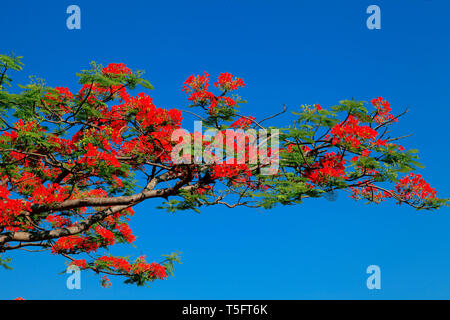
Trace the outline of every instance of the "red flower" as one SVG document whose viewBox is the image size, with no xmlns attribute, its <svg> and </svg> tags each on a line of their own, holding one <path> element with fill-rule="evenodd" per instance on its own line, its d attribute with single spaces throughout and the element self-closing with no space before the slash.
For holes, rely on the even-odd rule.
<svg viewBox="0 0 450 320">
<path fill-rule="evenodd" d="M 111 287 L 112 284 L 111 283 L 109 279 L 106 275 L 104 275 L 101 280 L 101 285 L 106 288 Z"/>
<path fill-rule="evenodd" d="M 121 63 L 110 63 L 108 66 L 102 69 L 103 74 L 108 75 L 114 75 L 129 74 L 133 73 L 131 71 L 125 64 Z"/>
<path fill-rule="evenodd" d="M 361 125 L 356 117 L 350 115 L 347 120 L 340 123 L 333 127 L 330 133 L 332 134 L 332 143 L 335 145 L 341 142 L 349 144 L 354 148 L 358 148 L 361 144 L 367 140 L 373 140 L 378 134 L 378 132 L 368 126 Z"/>
<path fill-rule="evenodd" d="M 420 199 L 431 199 L 436 198 L 436 194 L 437 194 L 436 190 L 431 187 L 422 177 L 422 176 L 418 174 L 411 173 L 404 177 L 396 184 L 395 189 L 404 199 L 409 200 L 413 199 L 416 197 Z"/>
<path fill-rule="evenodd" d="M 217 82 L 214 83 L 215 86 L 225 91 L 235 90 L 239 87 L 244 87 L 245 85 L 242 79 L 233 76 L 232 74 L 228 73 L 221 73 L 218 78 Z"/>
<path fill-rule="evenodd" d="M 81 259 L 79 260 L 75 260 L 71 262 L 71 265 L 74 265 L 79 267 L 83 269 L 87 267 L 87 263 L 85 259 Z"/>
<path fill-rule="evenodd" d="M 377 97 L 379 98 L 372 99 L 371 103 L 377 109 L 376 116 L 374 119 L 377 123 L 382 123 L 388 121 L 394 121 L 394 122 L 398 121 L 394 116 L 390 114 L 391 109 L 390 104 L 390 103 L 385 100 L 381 97 Z"/>
<path fill-rule="evenodd" d="M 255 119 L 255 117 L 254 117 L 248 116 L 250 117 L 241 117 L 230 125 L 230 128 L 235 128 L 246 129 L 252 124 Z"/>
<path fill-rule="evenodd" d="M 311 168 L 306 169 L 304 174 L 312 183 L 317 184 L 323 184 L 327 182 L 331 178 L 346 178 L 345 174 L 345 170 L 344 161 L 341 156 L 336 154 L 334 153 L 328 153 L 317 163 L 311 166 Z"/>
</svg>

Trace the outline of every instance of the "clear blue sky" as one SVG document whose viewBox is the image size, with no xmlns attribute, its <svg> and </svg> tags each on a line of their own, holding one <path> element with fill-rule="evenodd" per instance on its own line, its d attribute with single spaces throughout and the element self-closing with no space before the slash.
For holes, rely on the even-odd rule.
<svg viewBox="0 0 450 320">
<path fill-rule="evenodd" d="M 415 134 L 403 143 L 407 148 L 417 147 L 426 166 L 420 173 L 445 197 L 450 197 L 449 175 L 450 63 L 450 2 L 441 0 L 274 1 L 270 0 L 108 1 L 76 1 L 3 1 L 0 10 L 0 53 L 13 51 L 24 56 L 25 70 L 16 76 L 17 82 L 25 83 L 28 75 L 38 75 L 46 79 L 49 85 L 77 88 L 75 72 L 87 67 L 92 60 L 102 63 L 123 62 L 134 68 L 146 69 L 148 78 L 156 88 L 152 93 L 156 105 L 163 107 L 183 107 L 187 104 L 180 87 L 187 76 L 205 71 L 215 75 L 221 72 L 230 72 L 244 78 L 248 86 L 239 93 L 249 101 L 241 112 L 262 117 L 279 111 L 283 102 L 292 110 L 305 103 L 329 106 L 344 98 L 367 100 L 381 95 L 390 101 L 396 113 L 409 106 L 410 112 L 399 125 L 395 134 Z M 150 289 L 124 285 L 121 280 L 112 278 L 113 286 L 108 289 L 101 288 L 97 276 L 82 272 L 82 290 L 66 290 L 66 274 L 58 275 L 64 268 L 64 260 L 47 253 L 14 253 L 13 271 L 0 270 L 0 299 L 11 299 L 21 296 L 27 299 L 335 299 L 450 298 L 450 211 L 447 207 L 435 213 L 421 212 L 389 202 L 379 206 L 355 202 L 341 194 L 338 201 L 314 200 L 295 207 L 279 207 L 269 211 L 215 207 L 203 210 L 201 214 L 186 212 L 173 215 L 155 209 L 157 202 L 148 201 L 138 206 L 132 225 L 138 238 L 133 254 L 145 253 L 152 258 L 174 251 L 183 251 L 183 264 L 176 267 L 176 277 L 154 283 Z M 81 30 L 70 31 L 66 27 L 66 7 L 71 4 L 80 5 L 82 15 Z M 365 269 L 373 263 L 381 267 L 381 290 L 367 290 Z M 373 3 L 381 7 L 381 30 L 368 30 L 366 8 Z M 273 122 L 280 124 L 289 119 L 289 114 Z M 114 252 L 127 252 L 120 248 Z"/>
</svg>

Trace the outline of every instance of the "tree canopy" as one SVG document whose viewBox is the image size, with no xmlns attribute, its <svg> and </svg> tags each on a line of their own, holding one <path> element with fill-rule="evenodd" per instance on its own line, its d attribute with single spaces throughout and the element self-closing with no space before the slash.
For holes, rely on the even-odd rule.
<svg viewBox="0 0 450 320">
<path fill-rule="evenodd" d="M 172 275 L 174 264 L 180 260 L 178 253 L 167 254 L 160 262 L 147 262 L 145 255 L 133 259 L 108 254 L 108 248 L 118 243 L 133 243 L 135 238 L 128 224 L 134 214 L 133 206 L 146 200 L 157 198 L 164 200 L 162 208 L 170 212 L 181 210 L 194 210 L 211 205 L 259 207 L 269 209 L 277 205 L 296 205 L 310 198 L 318 198 L 338 192 L 346 192 L 354 199 L 376 204 L 389 200 L 418 209 L 435 209 L 448 204 L 448 200 L 438 198 L 436 191 L 416 171 L 421 167 L 416 149 L 406 150 L 398 142 L 402 137 L 390 137 L 390 127 L 396 124 L 406 111 L 394 116 L 389 102 L 380 97 L 368 101 L 345 100 L 327 108 L 317 105 L 303 105 L 288 116 L 285 109 L 279 113 L 262 119 L 239 113 L 244 101 L 236 92 L 245 85 L 243 80 L 228 73 L 221 73 L 213 84 L 208 73 L 190 76 L 180 88 L 187 94 L 188 110 L 157 108 L 146 91 L 154 89 L 142 71 L 134 71 L 121 63 L 112 63 L 105 66 L 94 63 L 77 74 L 80 87 L 75 90 L 62 86 L 50 87 L 40 78 L 32 78 L 28 85 L 19 85 L 19 90 L 12 90 L 12 73 L 22 69 L 21 57 L 0 55 L 0 252 L 7 253 L 13 250 L 42 250 L 66 257 L 70 264 L 101 274 L 124 276 L 126 282 L 140 285 Z M 182 128 L 183 114 L 193 114 L 209 134 L 197 131 L 190 133 Z M 264 126 L 275 116 L 286 118 L 285 127 Z M 0 258 L 0 265 L 8 266 L 9 258 Z M 101 282 L 106 285 L 110 282 L 105 276 Z"/>
</svg>

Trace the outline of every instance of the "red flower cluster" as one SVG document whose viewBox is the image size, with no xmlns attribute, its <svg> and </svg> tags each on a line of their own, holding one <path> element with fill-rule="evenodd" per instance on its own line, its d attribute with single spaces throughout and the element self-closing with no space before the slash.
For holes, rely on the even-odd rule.
<svg viewBox="0 0 450 320">
<path fill-rule="evenodd" d="M 328 153 L 323 156 L 318 163 L 315 164 L 305 170 L 304 176 L 308 178 L 312 183 L 319 185 L 327 183 L 330 178 L 346 178 L 345 173 L 345 160 L 339 155 L 333 152 L 334 153 Z"/>
<path fill-rule="evenodd" d="M 331 131 L 332 137 L 332 143 L 335 145 L 343 142 L 351 145 L 352 147 L 357 148 L 367 139 L 374 139 L 378 134 L 378 132 L 368 126 L 360 125 L 359 121 L 354 115 L 350 115 L 347 120 L 340 123 L 333 127 Z"/>
<path fill-rule="evenodd" d="M 150 264 L 145 261 L 145 256 L 138 257 L 133 264 L 127 260 L 123 258 L 110 256 L 104 256 L 97 259 L 96 264 L 97 266 L 102 263 L 106 263 L 109 268 L 115 271 L 124 273 L 132 275 L 140 275 L 145 274 L 154 279 L 163 279 L 167 277 L 167 274 L 165 268 L 159 264 L 154 262 L 150 263 Z"/>
<path fill-rule="evenodd" d="M 395 189 L 401 196 L 403 199 L 410 200 L 416 197 L 420 199 L 430 199 L 435 198 L 437 193 L 436 190 L 431 187 L 422 177 L 422 176 L 418 174 L 411 173 L 404 177 L 396 184 Z"/>
<path fill-rule="evenodd" d="M 210 77 L 209 73 L 205 72 L 204 71 L 204 75 L 192 75 L 188 77 L 185 81 L 183 85 L 183 89 L 186 93 L 190 93 L 198 91 L 207 91 L 209 87 L 209 81 Z"/>
<path fill-rule="evenodd" d="M 81 259 L 77 260 L 73 260 L 71 263 L 71 265 L 74 265 L 82 269 L 85 269 L 87 267 L 87 263 L 85 259 Z"/>
<path fill-rule="evenodd" d="M 391 197 L 390 193 L 386 191 L 382 191 L 377 189 L 371 185 L 370 184 L 369 185 L 367 180 L 360 182 L 362 186 L 358 188 L 356 187 L 352 187 L 351 190 L 352 192 L 350 196 L 355 200 L 362 199 L 369 199 L 375 203 L 379 203 L 384 200 Z"/>
<path fill-rule="evenodd" d="M 0 227 L 4 227 L 8 231 L 19 231 L 18 227 L 22 225 L 18 219 L 21 214 L 30 210 L 31 206 L 30 202 L 25 202 L 19 199 L 9 199 L 10 192 L 5 185 L 0 185 L 0 204 L 1 202 L 0 211 Z"/>
<path fill-rule="evenodd" d="M 121 166 L 120 162 L 116 159 L 116 151 L 112 150 L 109 152 L 101 151 L 99 147 L 95 146 L 89 142 L 85 148 L 86 152 L 82 158 L 77 162 L 81 164 L 84 163 L 90 167 L 94 167 L 98 165 L 98 163 L 104 162 L 108 165 L 113 167 L 120 168 Z"/>
<path fill-rule="evenodd" d="M 95 228 L 95 232 L 99 235 L 101 239 L 100 243 L 104 246 L 113 245 L 115 242 L 115 237 L 113 233 L 109 230 L 105 228 L 98 226 L 96 227 Z"/>
<path fill-rule="evenodd" d="M 390 112 L 391 110 L 390 103 L 385 100 L 381 97 L 377 97 L 379 98 L 373 98 L 371 102 L 373 106 L 377 109 L 376 115 L 374 119 L 377 123 L 382 123 L 386 121 L 398 121 Z"/>
<path fill-rule="evenodd" d="M 188 100 L 189 100 L 195 105 L 206 105 L 211 104 L 210 109 L 217 107 L 218 103 L 218 99 L 213 93 L 208 91 L 209 85 L 209 74 L 205 72 L 205 75 L 193 75 L 188 78 L 184 83 L 183 87 L 183 91 L 189 94 Z"/>
<path fill-rule="evenodd" d="M 97 251 L 100 245 L 95 241 L 88 237 L 84 236 L 73 235 L 73 236 L 60 237 L 52 247 L 50 251 L 54 254 L 63 253 L 71 253 L 76 251 L 80 251 L 88 253 Z"/>
<path fill-rule="evenodd" d="M 229 164 L 225 162 L 220 164 L 214 164 L 213 167 L 212 179 L 223 180 L 224 178 L 229 179 L 235 184 L 242 183 L 247 183 L 252 175 L 252 173 L 249 168 L 247 164 L 237 164 L 235 159 L 234 163 Z"/>
<path fill-rule="evenodd" d="M 381 190 L 372 185 L 367 180 L 358 182 L 360 186 L 352 188 L 352 198 L 357 199 L 365 198 L 378 203 L 379 202 L 387 198 L 392 198 L 394 193 L 399 204 L 405 201 L 416 204 L 422 203 L 423 200 L 431 200 L 436 198 L 437 194 L 436 190 L 431 187 L 419 174 L 411 173 L 402 178 L 395 186 L 394 190 L 389 191 Z"/>
<path fill-rule="evenodd" d="M 68 88 L 64 87 L 56 87 L 54 92 L 46 93 L 44 96 L 43 101 L 46 105 L 59 110 L 63 114 L 68 114 L 71 110 L 71 104 L 74 99 L 74 95 L 70 92 Z"/>
<path fill-rule="evenodd" d="M 128 224 L 124 223 L 121 223 L 116 226 L 118 230 L 121 234 L 122 236 L 125 240 L 126 241 L 130 243 L 134 242 L 136 239 L 131 230 Z"/>
<path fill-rule="evenodd" d="M 228 107 L 236 105 L 236 101 L 233 98 L 225 96 L 225 93 L 229 91 L 235 90 L 239 87 L 244 87 L 245 85 L 242 79 L 234 77 L 234 76 L 228 73 L 221 73 L 218 78 L 217 82 L 215 82 L 215 87 L 217 87 L 224 91 L 222 95 L 217 96 L 208 90 L 209 86 L 210 76 L 206 71 L 203 75 L 191 75 L 183 84 L 183 91 L 189 94 L 188 100 L 189 100 L 195 105 L 207 106 L 210 114 L 215 114 L 217 107 L 221 104 Z"/>
<path fill-rule="evenodd" d="M 128 91 L 124 86 L 120 85 L 103 86 L 97 83 L 91 84 L 84 84 L 77 94 L 77 98 L 82 101 L 86 100 L 90 105 L 98 107 L 102 105 L 104 101 L 114 98 L 119 98 L 123 101 L 127 101 L 130 97 Z M 113 64 L 115 63 L 109 65 L 103 69 L 103 74 L 106 76 L 114 79 L 131 73 L 131 71 L 122 64 Z M 89 96 L 86 98 L 87 94 Z"/>
<path fill-rule="evenodd" d="M 41 184 L 36 187 L 33 192 L 29 200 L 37 204 L 50 203 L 54 203 L 61 202 L 69 198 L 69 187 L 62 187 L 57 184 L 51 184 L 47 187 Z"/>
<path fill-rule="evenodd" d="M 102 69 L 103 74 L 108 75 L 114 75 L 129 74 L 133 73 L 131 71 L 125 64 L 121 63 L 112 63 Z"/>
<path fill-rule="evenodd" d="M 103 256 L 98 259 L 97 260 L 96 264 L 99 265 L 99 262 L 105 262 L 110 268 L 120 272 L 124 272 L 128 273 L 131 269 L 131 264 L 126 259 L 117 257 L 109 256 Z"/>
<path fill-rule="evenodd" d="M 152 154 L 159 155 L 162 161 L 170 161 L 170 153 L 172 149 L 172 145 L 171 138 L 173 131 L 181 127 L 182 115 L 180 111 L 175 109 L 168 110 L 160 108 L 156 108 L 153 103 L 151 97 L 141 93 L 136 97 L 130 98 L 127 104 L 127 109 L 136 111 L 136 119 L 144 130 L 143 134 L 126 142 L 122 145 L 124 153 L 128 155 L 141 154 Z"/>
<path fill-rule="evenodd" d="M 45 220 L 50 223 L 53 227 L 60 228 L 64 226 L 70 226 L 71 224 L 71 219 L 68 217 L 63 216 L 59 215 L 52 214 L 48 216 L 47 217 Z"/>
<path fill-rule="evenodd" d="M 108 288 L 111 287 L 112 284 L 111 283 L 109 279 L 105 274 L 101 279 L 101 283 L 102 287 Z"/>
<path fill-rule="evenodd" d="M 132 266 L 132 270 L 131 271 L 135 274 L 142 274 L 147 273 L 151 278 L 158 279 L 164 279 L 168 276 L 167 275 L 165 268 L 159 264 L 153 262 L 149 264 L 145 261 L 146 256 L 142 256 L 138 258 Z"/>
<path fill-rule="evenodd" d="M 239 86 L 240 87 L 244 87 L 246 85 L 245 84 L 241 78 L 234 77 L 232 74 L 228 73 L 221 73 L 218 78 L 217 82 L 214 83 L 215 87 L 217 87 L 224 91 L 226 91 L 237 90 Z"/>
<path fill-rule="evenodd" d="M 241 117 L 234 122 L 230 125 L 230 128 L 247 129 L 253 122 L 255 119 L 255 117 L 254 117 L 248 116 L 250 117 Z"/>
</svg>

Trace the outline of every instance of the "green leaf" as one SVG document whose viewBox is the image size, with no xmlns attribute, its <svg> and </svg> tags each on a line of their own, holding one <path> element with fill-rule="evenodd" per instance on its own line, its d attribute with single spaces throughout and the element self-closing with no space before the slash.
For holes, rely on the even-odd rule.
<svg viewBox="0 0 450 320">
<path fill-rule="evenodd" d="M 147 80 L 145 79 L 141 79 L 141 83 L 140 84 L 145 88 L 152 90 L 154 89 L 153 85 Z"/>
<path fill-rule="evenodd" d="M 10 264 L 12 260 L 12 258 L 2 258 L 1 254 L 0 256 L 0 266 L 8 270 L 12 270 L 13 268 L 9 266 L 9 262 Z"/>
</svg>

